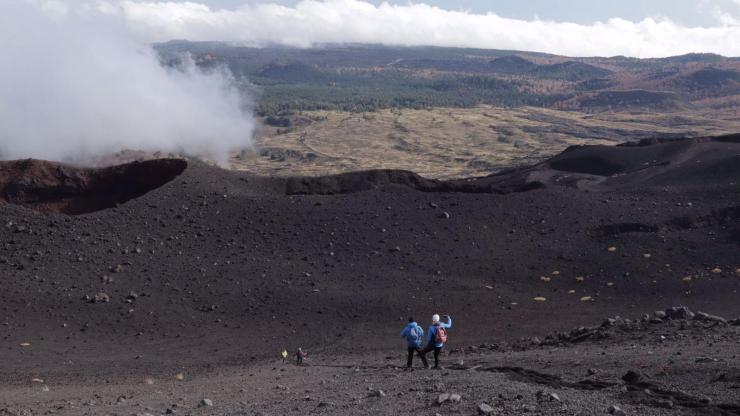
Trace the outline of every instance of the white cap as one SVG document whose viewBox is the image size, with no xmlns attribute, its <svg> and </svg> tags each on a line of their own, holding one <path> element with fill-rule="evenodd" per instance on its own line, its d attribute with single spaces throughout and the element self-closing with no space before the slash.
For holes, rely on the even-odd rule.
<svg viewBox="0 0 740 416">
<path fill-rule="evenodd" d="M 432 317 L 432 322 L 434 323 L 438 323 L 440 320 L 440 316 L 438 314 L 434 314 Z"/>
</svg>

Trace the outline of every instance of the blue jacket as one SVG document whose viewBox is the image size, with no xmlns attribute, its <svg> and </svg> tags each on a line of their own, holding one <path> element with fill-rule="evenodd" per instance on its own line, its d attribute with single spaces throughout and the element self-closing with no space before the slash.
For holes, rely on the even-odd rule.
<svg viewBox="0 0 740 416">
<path fill-rule="evenodd" d="M 424 334 L 423 328 L 422 328 L 415 322 L 411 322 L 406 325 L 401 333 L 401 337 L 406 339 L 408 348 L 419 347 L 421 346 Z M 410 336 L 411 332 L 415 327 L 418 332 L 418 337 L 415 341 L 414 337 Z"/>
<path fill-rule="evenodd" d="M 452 324 L 452 318 L 448 316 L 448 323 L 439 322 L 430 326 L 429 329 L 428 346 L 435 345 L 433 346 L 437 348 L 441 348 L 445 345 L 441 342 L 435 342 L 436 334 L 439 327 L 446 328 L 446 329 L 451 328 Z"/>
</svg>

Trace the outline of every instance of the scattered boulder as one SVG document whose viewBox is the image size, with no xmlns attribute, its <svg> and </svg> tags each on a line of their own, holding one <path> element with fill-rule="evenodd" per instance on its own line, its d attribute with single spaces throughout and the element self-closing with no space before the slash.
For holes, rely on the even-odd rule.
<svg viewBox="0 0 740 416">
<path fill-rule="evenodd" d="M 441 405 L 446 402 L 450 399 L 450 394 L 448 393 L 442 393 L 440 394 L 439 394 L 435 402 L 437 405 Z"/>
<path fill-rule="evenodd" d="M 688 307 L 684 306 L 678 306 L 666 309 L 665 313 L 667 318 L 673 320 L 688 320 L 693 319 L 695 315 Z"/>
<path fill-rule="evenodd" d="M 491 406 L 485 403 L 481 403 L 478 407 L 478 413 L 481 415 L 489 415 L 493 414 L 494 410 Z"/>
<path fill-rule="evenodd" d="M 641 373 L 639 371 L 629 370 L 622 378 L 622 380 L 629 384 L 635 384 L 645 380 L 646 377 Z"/>
<path fill-rule="evenodd" d="M 386 393 L 382 390 L 378 389 L 379 390 L 371 390 L 369 394 L 370 397 L 380 397 L 378 398 L 386 397 Z"/>
<path fill-rule="evenodd" d="M 668 321 L 699 321 L 740 326 L 740 318 L 729 320 L 722 317 L 701 312 L 694 313 L 686 306 L 675 306 L 662 311 L 657 311 L 652 314 L 644 314 L 641 320 L 628 319 L 617 316 L 606 318 L 598 327 L 579 327 L 566 332 L 557 332 L 549 334 L 543 341 L 538 338 L 523 338 L 521 341 L 530 345 L 558 345 L 564 343 L 577 343 L 589 340 L 601 340 L 620 336 L 621 332 L 643 331 L 646 323 L 658 324 Z M 547 300 L 543 297 L 538 297 L 533 300 L 543 302 Z M 665 341 L 669 338 L 661 336 L 660 341 Z"/>
<path fill-rule="evenodd" d="M 460 403 L 461 401 L 461 395 L 457 394 L 450 394 L 449 399 L 450 402 L 453 403 Z"/>
<path fill-rule="evenodd" d="M 656 406 L 662 408 L 669 409 L 673 409 L 674 407 L 674 405 L 673 401 L 669 400 L 660 400 L 656 402 Z"/>
<path fill-rule="evenodd" d="M 100 293 L 95 294 L 93 298 L 89 301 L 92 303 L 105 303 L 110 302 L 110 296 L 107 294 L 103 292 L 98 292 Z"/>
<path fill-rule="evenodd" d="M 213 401 L 207 398 L 203 398 L 199 403 L 198 407 L 212 407 L 213 405 Z"/>
<path fill-rule="evenodd" d="M 697 312 L 694 317 L 693 319 L 701 321 L 712 322 L 717 322 L 721 323 L 726 324 L 728 323 L 726 319 L 722 317 L 714 315 L 712 315 L 702 312 Z"/>
<path fill-rule="evenodd" d="M 614 416 L 625 416 L 625 414 L 623 410 L 617 406 L 615 405 L 610 405 L 607 410 L 607 413 Z"/>
<path fill-rule="evenodd" d="M 546 392 L 540 390 L 536 392 L 536 397 L 538 401 L 555 401 L 560 402 L 561 400 L 559 396 L 555 393 L 544 393 Z"/>
</svg>

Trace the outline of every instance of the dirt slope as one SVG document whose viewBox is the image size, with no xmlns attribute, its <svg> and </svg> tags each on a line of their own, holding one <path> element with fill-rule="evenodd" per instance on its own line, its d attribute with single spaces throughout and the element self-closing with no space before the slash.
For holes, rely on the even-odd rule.
<svg viewBox="0 0 740 416">
<path fill-rule="evenodd" d="M 1 371 L 9 382 L 25 383 L 31 374 L 104 377 L 108 373 L 168 371 L 173 368 L 245 362 L 301 345 L 314 351 L 351 353 L 398 346 L 397 334 L 409 313 L 424 321 L 435 311 L 455 316 L 455 342 L 471 344 L 531 335 L 586 324 L 602 317 L 681 304 L 727 316 L 739 316 L 740 258 L 738 140 L 728 138 L 661 143 L 635 147 L 576 147 L 540 165 L 483 178 L 450 182 L 426 180 L 407 172 L 362 172 L 327 178 L 267 178 L 218 169 L 192 160 L 175 179 L 112 208 L 74 216 L 46 214 L 17 204 L 0 204 L 0 324 Z"/>
<path fill-rule="evenodd" d="M 303 367 L 271 357 L 244 364 L 222 366 L 204 371 L 186 367 L 159 374 L 123 372 L 82 383 L 58 377 L 49 377 L 17 386 L 0 385 L 0 414 L 7 416 L 39 414 L 88 415 L 136 415 L 171 414 L 204 415 L 376 415 L 380 414 L 407 415 L 430 414 L 463 415 L 487 414 L 498 415 L 600 415 L 618 407 L 628 415 L 665 416 L 671 415 L 732 416 L 740 415 L 740 370 L 737 365 L 737 344 L 740 340 L 740 319 L 731 320 L 690 311 L 684 308 L 671 308 L 637 317 L 605 319 L 602 324 L 510 343 L 498 342 L 465 347 L 452 338 L 442 359 L 443 370 L 423 370 L 418 360 L 413 370 L 403 369 L 403 353 L 399 351 L 373 351 L 362 354 L 333 354 L 311 353 Z"/>
</svg>

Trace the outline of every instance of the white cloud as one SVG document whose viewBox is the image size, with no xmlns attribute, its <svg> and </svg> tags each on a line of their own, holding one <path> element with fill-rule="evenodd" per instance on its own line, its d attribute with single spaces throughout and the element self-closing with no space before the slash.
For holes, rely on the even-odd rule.
<svg viewBox="0 0 740 416">
<path fill-rule="evenodd" d="M 728 11 L 720 5 L 707 0 L 705 0 L 702 5 L 704 6 L 703 8 L 713 17 L 716 22 L 723 26 L 728 27 L 735 27 L 740 26 L 740 18 L 737 17 L 732 13 Z M 739 7 L 740 5 L 740 0 L 733 0 Z"/>
<path fill-rule="evenodd" d="M 252 44 L 277 43 L 305 47 L 324 42 L 363 42 L 399 45 L 429 45 L 531 50 L 577 56 L 592 55 L 664 56 L 695 52 L 709 52 L 740 56 L 740 25 L 736 17 L 717 9 L 718 26 L 699 28 L 682 26 L 665 19 L 646 19 L 637 23 L 617 18 L 589 25 L 538 20 L 529 21 L 503 18 L 497 15 L 445 10 L 420 3 L 403 5 L 382 4 L 378 6 L 359 0 L 303 0 L 293 7 L 270 4 L 246 5 L 235 10 L 213 10 L 201 3 L 117 0 L 17 0 L 0 3 L 0 157 L 68 158 L 113 152 L 123 148 L 178 151 L 223 159 L 228 151 L 248 146 L 253 126 L 252 117 L 243 113 L 243 101 L 226 72 L 205 74 L 188 64 L 182 72 L 164 69 L 146 42 L 176 39 L 237 41 Z"/>
<path fill-rule="evenodd" d="M 659 57 L 695 52 L 710 52 L 734 56 L 740 55 L 740 24 L 729 14 L 722 15 L 722 23 L 715 27 L 686 27 L 663 18 L 650 18 L 635 22 L 616 18 L 588 25 L 538 20 L 529 21 L 505 18 L 495 15 L 446 10 L 421 3 L 398 5 L 383 3 L 377 6 L 360 0 L 303 0 L 293 7 L 270 4 L 245 5 L 235 10 L 215 10 L 196 2 L 166 2 L 125 0 L 118 2 L 105 2 L 121 14 L 136 33 L 147 41 L 161 41 L 173 39 L 238 41 L 250 44 L 261 44 L 272 42 L 295 46 L 306 47 L 316 43 L 341 42 L 380 43 L 399 45 L 427 45 L 527 50 L 578 56 L 625 55 L 639 57 Z"/>
<path fill-rule="evenodd" d="M 120 16 L 121 9 L 108 3 L 75 4 L 71 2 L 30 0 L 32 1 L 0 2 L 0 136 L 0 158 L 80 159 L 128 149 L 173 151 L 199 155 L 223 161 L 229 151 L 249 146 L 253 125 L 252 116 L 242 110 L 243 98 L 232 85 L 229 73 L 222 72 L 203 73 L 190 63 L 180 70 L 165 69 L 150 46 L 135 39 Z M 173 19 L 169 12 L 163 19 Z"/>
</svg>

